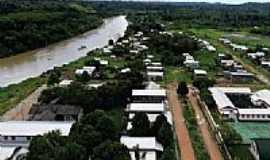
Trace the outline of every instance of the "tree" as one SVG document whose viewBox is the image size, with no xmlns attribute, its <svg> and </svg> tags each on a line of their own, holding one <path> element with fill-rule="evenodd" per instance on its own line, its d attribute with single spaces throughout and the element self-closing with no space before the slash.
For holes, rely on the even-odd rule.
<svg viewBox="0 0 270 160">
<path fill-rule="evenodd" d="M 112 39 L 111 38 L 108 42 L 109 45 L 114 45 L 114 40 Z"/>
<path fill-rule="evenodd" d="M 182 81 L 181 81 L 178 86 L 177 91 L 177 93 L 181 95 L 183 97 L 187 95 L 189 91 L 188 87 L 187 86 L 186 82 Z"/>
<path fill-rule="evenodd" d="M 62 137 L 59 131 L 54 131 L 42 136 L 33 138 L 30 143 L 29 150 L 29 154 L 28 152 L 26 160 L 49 160 L 47 159 L 54 160 L 75 160 L 73 159 L 80 160 L 86 160 L 88 159 L 84 148 L 81 146 L 77 144 L 72 142 L 68 137 Z"/>
<path fill-rule="evenodd" d="M 118 142 L 108 140 L 106 141 L 105 141 L 93 149 L 93 154 L 91 157 L 92 160 L 128 160 L 132 159 L 130 157 L 128 148 L 122 144 L 121 144 Z"/>
<path fill-rule="evenodd" d="M 148 119 L 147 115 L 144 113 L 138 112 L 140 113 L 136 113 L 132 120 L 132 128 L 129 132 L 130 135 L 133 136 L 147 136 L 149 134 L 150 126 L 150 121 Z"/>
<path fill-rule="evenodd" d="M 60 75 L 59 75 L 56 73 L 52 72 L 49 76 L 47 81 L 47 85 L 51 85 L 58 84 L 60 81 Z"/>
<path fill-rule="evenodd" d="M 171 126 L 169 123 L 164 123 L 160 129 L 158 133 L 157 140 L 165 147 L 166 147 L 173 143 L 173 134 Z"/>
<path fill-rule="evenodd" d="M 82 73 L 83 74 L 78 76 L 78 80 L 83 83 L 84 83 L 88 82 L 91 78 L 89 74 L 87 74 L 89 73 L 85 71 Z"/>
<path fill-rule="evenodd" d="M 153 124 L 151 128 L 151 135 L 156 137 L 157 136 L 160 129 L 164 123 L 167 123 L 167 118 L 162 114 L 158 116 Z"/>
</svg>

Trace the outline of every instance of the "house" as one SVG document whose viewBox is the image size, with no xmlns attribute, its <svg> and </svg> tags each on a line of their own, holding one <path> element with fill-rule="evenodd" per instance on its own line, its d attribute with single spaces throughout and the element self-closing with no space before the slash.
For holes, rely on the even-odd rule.
<svg viewBox="0 0 270 160">
<path fill-rule="evenodd" d="M 265 60 L 261 61 L 261 66 L 266 69 L 270 70 L 270 61 L 263 61 Z"/>
<path fill-rule="evenodd" d="M 103 48 L 103 52 L 106 54 L 110 54 L 112 52 L 111 49 L 107 48 Z"/>
<path fill-rule="evenodd" d="M 148 60 L 149 59 L 153 59 L 155 57 L 152 55 L 147 55 Z"/>
<path fill-rule="evenodd" d="M 143 112 L 148 113 L 160 114 L 164 112 L 165 112 L 166 107 L 165 103 L 131 103 L 127 105 L 126 112 L 131 113 Z"/>
<path fill-rule="evenodd" d="M 5 122 L 0 122 L 0 146 L 16 146 L 16 147 L 20 146 L 27 147 L 32 137 L 35 137 L 40 135 L 44 135 L 44 134 L 55 130 L 59 130 L 63 137 L 64 136 L 68 136 L 70 132 L 70 130 L 74 122 L 72 121 L 66 122 L 46 121 L 7 121 Z"/>
<path fill-rule="evenodd" d="M 238 80 L 244 81 L 242 80 L 246 81 L 253 80 L 254 78 L 254 74 L 250 73 L 249 72 L 240 70 L 241 71 L 224 71 L 223 74 L 224 72 L 224 77 L 233 81 L 240 81 Z"/>
<path fill-rule="evenodd" d="M 211 45 L 207 45 L 206 48 L 209 52 L 216 52 L 216 48 L 215 47 Z"/>
<path fill-rule="evenodd" d="M 124 68 L 123 70 L 122 68 L 120 72 L 122 73 L 126 73 L 131 72 L 131 69 L 129 68 Z"/>
<path fill-rule="evenodd" d="M 248 49 L 249 48 L 243 45 L 231 44 L 232 49 L 235 51 L 246 52 Z"/>
<path fill-rule="evenodd" d="M 149 65 L 151 63 L 151 59 L 147 59 L 149 58 L 143 60 L 143 61 L 145 65 Z"/>
<path fill-rule="evenodd" d="M 165 113 L 166 111 L 166 107 L 165 103 L 131 103 L 127 105 L 126 112 L 129 113 L 129 120 L 132 120 L 136 113 L 142 112 L 146 114 L 148 118 L 151 123 L 155 122 L 156 118 L 161 114 Z M 128 125 L 132 128 L 131 124 Z M 130 129 L 129 127 L 128 129 Z"/>
<path fill-rule="evenodd" d="M 194 78 L 202 78 L 207 77 L 207 71 L 199 69 L 195 69 L 193 74 L 194 76 Z"/>
<path fill-rule="evenodd" d="M 104 85 L 104 83 L 91 83 L 86 86 L 90 89 L 96 88 L 94 89 L 96 89 Z"/>
<path fill-rule="evenodd" d="M 30 110 L 29 113 L 29 120 L 38 121 L 75 121 L 79 120 L 83 113 L 82 107 L 69 105 L 50 104 L 34 104 Z"/>
<path fill-rule="evenodd" d="M 72 85 L 70 84 L 74 81 L 72 80 L 63 80 L 58 84 L 60 88 L 61 87 L 68 87 L 70 85 Z"/>
<path fill-rule="evenodd" d="M 266 138 L 265 139 L 263 138 L 259 139 L 259 138 L 257 139 L 252 139 L 252 141 L 249 149 L 255 160 L 269 160 L 270 158 L 270 151 L 269 153 L 270 145 L 270 139 Z"/>
<path fill-rule="evenodd" d="M 267 107 L 265 108 L 270 108 L 270 90 L 264 89 L 265 90 L 261 90 L 254 93 L 251 97 L 251 101 L 254 105 L 258 106 Z"/>
<path fill-rule="evenodd" d="M 131 160 L 136 160 L 135 153 L 137 151 L 138 151 L 140 158 L 140 160 L 157 160 L 158 158 L 158 156 L 157 156 L 159 152 L 163 152 L 163 146 L 157 141 L 155 137 L 133 137 L 123 136 L 120 138 L 120 142 L 126 146 L 129 150 L 130 156 L 131 156 Z"/>
<path fill-rule="evenodd" d="M 162 63 L 160 62 L 151 62 L 151 66 L 162 66 Z"/>
<path fill-rule="evenodd" d="M 148 81 L 146 84 L 146 87 L 144 88 L 149 89 L 154 89 L 152 90 L 156 89 L 160 89 L 160 85 L 152 81 Z"/>
<path fill-rule="evenodd" d="M 109 61 L 107 60 L 99 60 L 100 65 L 105 66 L 107 66 L 109 63 Z"/>
<path fill-rule="evenodd" d="M 147 71 L 147 76 L 149 81 L 161 81 L 163 78 L 164 74 L 161 70 L 161 72 L 157 71 Z"/>
<path fill-rule="evenodd" d="M 138 90 L 132 90 L 132 96 L 133 102 L 140 103 L 138 102 L 147 103 L 160 103 L 165 101 L 166 97 L 166 90 L 164 89 L 157 89 L 153 90 L 152 88 L 152 90 L 146 89 L 140 89 Z"/>
<path fill-rule="evenodd" d="M 81 69 L 77 69 L 75 72 L 76 75 L 81 75 L 85 72 L 88 73 L 89 76 L 92 76 L 94 71 L 96 70 L 96 67 L 94 66 L 85 66 Z"/>
<path fill-rule="evenodd" d="M 184 63 L 185 67 L 192 69 L 200 68 L 199 67 L 199 62 L 194 60 L 185 60 Z"/>
<path fill-rule="evenodd" d="M 148 66 L 146 67 L 147 71 L 155 71 L 153 72 L 158 71 L 163 71 L 164 68 L 161 66 Z"/>
</svg>

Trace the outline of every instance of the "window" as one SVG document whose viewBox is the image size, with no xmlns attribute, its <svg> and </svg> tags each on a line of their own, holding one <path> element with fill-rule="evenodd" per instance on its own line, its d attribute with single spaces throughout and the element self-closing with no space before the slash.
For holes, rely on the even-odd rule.
<svg viewBox="0 0 270 160">
<path fill-rule="evenodd" d="M 265 118 L 265 115 L 262 115 L 262 118 Z"/>
<path fill-rule="evenodd" d="M 8 140 L 8 136 L 4 136 L 4 140 Z"/>
<path fill-rule="evenodd" d="M 13 141 L 17 139 L 15 138 L 17 137 L 13 136 L 11 138 Z"/>
</svg>

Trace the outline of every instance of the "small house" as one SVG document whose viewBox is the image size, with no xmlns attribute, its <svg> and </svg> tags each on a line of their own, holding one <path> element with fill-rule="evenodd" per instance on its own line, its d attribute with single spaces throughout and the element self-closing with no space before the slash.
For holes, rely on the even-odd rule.
<svg viewBox="0 0 270 160">
<path fill-rule="evenodd" d="M 132 96 L 133 102 L 140 103 L 138 102 L 145 103 L 161 103 L 165 101 L 166 97 L 166 90 L 162 89 L 149 90 L 147 89 L 134 89 L 136 90 L 132 90 Z"/>
</svg>

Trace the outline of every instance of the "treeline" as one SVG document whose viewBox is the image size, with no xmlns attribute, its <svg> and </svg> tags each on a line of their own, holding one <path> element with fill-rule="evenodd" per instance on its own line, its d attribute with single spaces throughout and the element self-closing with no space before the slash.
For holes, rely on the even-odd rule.
<svg viewBox="0 0 270 160">
<path fill-rule="evenodd" d="M 97 27 L 102 23 L 102 18 L 96 15 L 94 10 L 89 5 L 75 2 L 49 1 L 34 1 L 22 0 L 24 1 L 16 0 L 7 1 L 1 1 L 0 4 L 0 58 L 10 56 L 22 52 L 46 46 L 49 44 L 65 39 L 66 39 Z"/>
<path fill-rule="evenodd" d="M 103 10 L 105 13 L 107 9 L 107 11 L 127 14 L 148 15 L 153 16 L 158 19 L 165 21 L 175 21 L 177 25 L 188 27 L 209 27 L 209 26 L 214 28 L 218 27 L 222 28 L 227 27 L 230 29 L 235 28 L 249 27 L 258 26 L 270 26 L 270 3 L 249 3 L 241 5 L 228 5 L 216 3 L 217 4 L 203 3 L 183 3 L 179 2 L 171 3 L 163 3 L 155 2 L 151 3 L 133 2 L 113 2 L 91 2 L 94 8 L 98 8 Z"/>
</svg>

